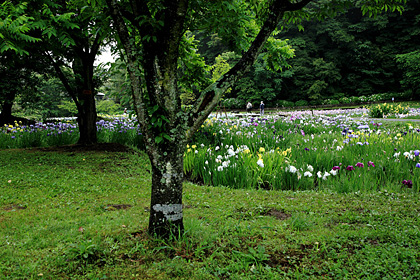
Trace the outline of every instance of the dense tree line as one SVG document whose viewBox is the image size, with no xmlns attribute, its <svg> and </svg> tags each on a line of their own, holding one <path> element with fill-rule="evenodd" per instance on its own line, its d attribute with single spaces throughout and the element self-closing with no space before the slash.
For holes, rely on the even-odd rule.
<svg viewBox="0 0 420 280">
<path fill-rule="evenodd" d="M 225 97 L 225 106 L 243 108 L 247 100 L 257 103 L 262 99 L 270 106 L 293 105 L 292 101 L 298 105 L 336 103 L 347 98 L 383 94 L 385 98 L 391 96 L 409 99 L 416 99 L 420 98 L 419 83 L 415 80 L 419 71 L 415 61 L 419 54 L 420 38 L 419 34 L 420 18 L 420 2 L 416 0 L 408 0 L 402 14 L 388 13 L 381 14 L 374 18 L 364 17 L 361 10 L 356 7 L 351 8 L 341 13 L 337 17 L 322 21 L 315 19 L 303 22 L 301 27 L 287 26 L 278 36 L 292 46 L 295 56 L 287 61 L 290 67 L 285 67 L 280 71 L 268 71 L 262 54 L 251 69 Z M 218 55 L 223 53 L 220 57 L 231 66 L 235 64 L 238 56 L 234 49 L 222 41 L 217 34 L 210 35 L 198 33 L 197 36 L 202 37 L 200 50 L 209 64 L 215 63 Z M 409 62 L 414 73 L 406 75 L 407 66 Z"/>
</svg>

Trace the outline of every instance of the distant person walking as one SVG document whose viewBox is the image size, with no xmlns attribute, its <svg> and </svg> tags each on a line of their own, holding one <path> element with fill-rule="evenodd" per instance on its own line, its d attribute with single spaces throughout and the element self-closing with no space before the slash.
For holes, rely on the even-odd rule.
<svg viewBox="0 0 420 280">
<path fill-rule="evenodd" d="M 264 105 L 263 101 L 261 101 L 260 108 L 260 114 L 261 116 L 264 115 L 264 109 L 265 103 Z"/>
<path fill-rule="evenodd" d="M 246 106 L 246 112 L 249 113 L 251 112 L 252 108 L 252 103 L 250 102 L 248 102 Z"/>
</svg>

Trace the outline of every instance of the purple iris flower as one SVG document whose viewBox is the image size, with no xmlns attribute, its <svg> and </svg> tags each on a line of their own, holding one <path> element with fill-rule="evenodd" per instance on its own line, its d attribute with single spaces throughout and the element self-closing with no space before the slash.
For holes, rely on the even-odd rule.
<svg viewBox="0 0 420 280">
<path fill-rule="evenodd" d="M 417 163 L 416 166 L 418 168 L 420 168 L 420 163 Z"/>
<path fill-rule="evenodd" d="M 403 179 L 402 184 L 407 186 L 407 188 L 412 188 L 413 183 L 412 182 L 411 180 L 404 180 Z"/>
<path fill-rule="evenodd" d="M 368 168 L 370 166 L 375 167 L 374 163 L 371 161 L 368 162 Z"/>
<path fill-rule="evenodd" d="M 346 170 L 351 171 L 356 169 L 351 165 L 348 165 L 350 166 L 347 166 Z"/>
<path fill-rule="evenodd" d="M 340 167 L 338 166 L 333 166 L 332 169 L 332 170 L 336 171 L 334 170 L 340 170 Z"/>
<path fill-rule="evenodd" d="M 364 167 L 364 164 L 360 162 L 358 162 L 357 164 L 356 162 L 356 167 Z"/>
</svg>

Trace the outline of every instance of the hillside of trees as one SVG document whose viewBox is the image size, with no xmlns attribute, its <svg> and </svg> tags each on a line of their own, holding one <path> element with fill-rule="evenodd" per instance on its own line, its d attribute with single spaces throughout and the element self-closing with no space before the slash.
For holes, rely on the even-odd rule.
<svg viewBox="0 0 420 280">
<path fill-rule="evenodd" d="M 420 64 L 419 56 L 420 36 L 420 2 L 416 0 L 409 0 L 402 15 L 395 13 L 387 13 L 379 15 L 375 18 L 364 17 L 359 9 L 353 8 L 337 17 L 323 21 L 314 20 L 302 23 L 303 31 L 293 26 L 276 35 L 282 39 L 286 39 L 295 51 L 295 56 L 287 61 L 290 66 L 278 71 L 268 71 L 262 54 L 250 72 L 240 80 L 225 98 L 224 105 L 229 108 L 243 108 L 248 100 L 256 104 L 263 100 L 271 107 L 348 103 L 353 102 L 389 100 L 393 97 L 401 100 L 420 99 L 419 79 L 407 73 L 414 69 L 418 76 Z M 227 62 L 231 68 L 238 57 L 229 46 L 214 34 L 203 39 L 200 49 L 208 64 L 215 64 L 218 56 L 219 64 Z M 204 37 L 203 33 L 197 35 Z"/>
</svg>

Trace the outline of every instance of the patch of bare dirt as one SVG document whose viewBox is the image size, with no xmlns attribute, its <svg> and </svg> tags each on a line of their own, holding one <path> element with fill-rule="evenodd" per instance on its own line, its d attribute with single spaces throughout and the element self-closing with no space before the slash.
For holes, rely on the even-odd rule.
<svg viewBox="0 0 420 280">
<path fill-rule="evenodd" d="M 15 205 L 10 205 L 5 207 L 4 209 L 3 207 L 3 210 L 8 211 L 18 210 L 22 210 L 27 208 L 27 206 L 23 206 L 14 204 Z"/>
<path fill-rule="evenodd" d="M 279 220 L 285 220 L 291 217 L 291 214 L 285 213 L 279 210 L 272 208 L 274 209 L 270 209 L 266 214 L 268 216 L 272 216 Z"/>
<path fill-rule="evenodd" d="M 103 208 L 108 211 L 113 211 L 118 210 L 131 208 L 132 206 L 133 205 L 125 204 L 110 204 Z"/>
</svg>

